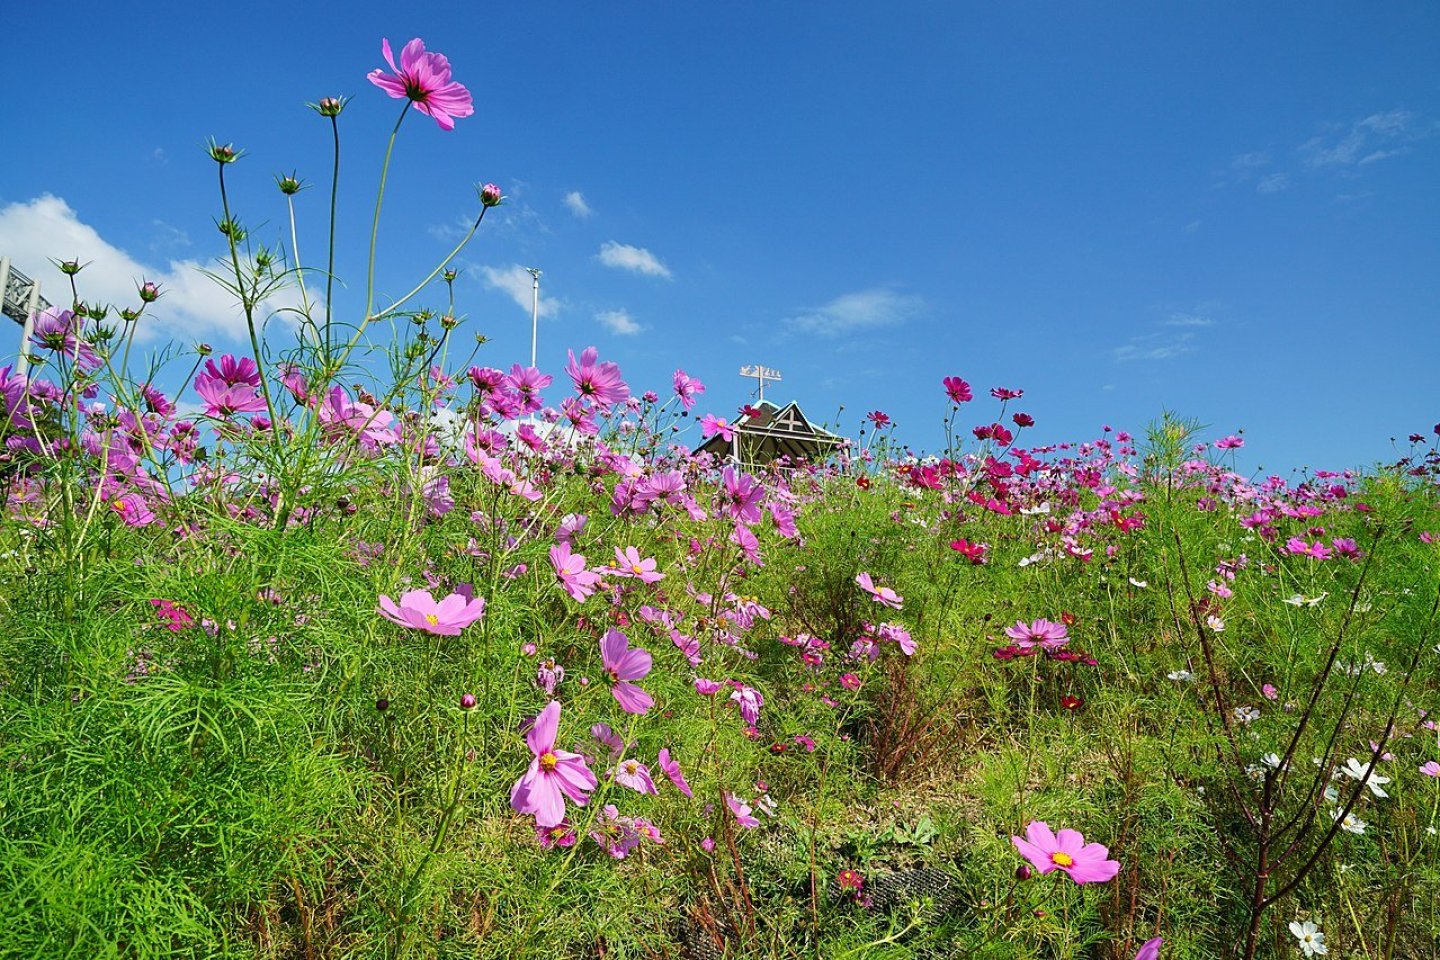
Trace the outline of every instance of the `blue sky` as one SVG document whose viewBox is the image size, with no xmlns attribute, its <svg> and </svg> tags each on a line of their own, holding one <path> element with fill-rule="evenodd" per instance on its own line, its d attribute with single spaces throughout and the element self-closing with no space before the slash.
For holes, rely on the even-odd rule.
<svg viewBox="0 0 1440 960">
<path fill-rule="evenodd" d="M 0 250 L 51 282 L 43 256 L 89 255 L 95 299 L 118 299 L 137 270 L 168 282 L 155 329 L 238 348 L 233 317 L 192 268 L 220 252 L 213 164 L 201 152 L 209 135 L 249 151 L 229 173 L 236 207 L 256 235 L 289 244 L 283 203 L 272 175 L 293 170 L 315 186 L 299 195 L 303 259 L 317 264 L 323 251 L 329 128 L 302 103 L 335 93 L 355 96 L 344 115 L 339 309 L 360 313 L 370 213 L 385 137 L 399 107 L 364 79 L 382 61 L 379 41 L 422 37 L 476 95 L 477 113 L 448 134 L 416 112 L 401 129 L 382 223 L 380 288 L 398 295 L 426 272 L 475 209 L 474 184 L 495 180 L 510 197 L 463 255 L 459 290 L 469 329 L 492 337 L 480 361 L 501 367 L 528 354 L 528 287 L 517 302 L 504 284 L 518 264 L 545 270 L 540 364 L 557 373 L 566 349 L 594 344 L 622 365 L 633 387 L 664 390 L 677 366 L 709 383 L 706 408 L 727 415 L 747 398 L 738 365 L 761 361 L 786 375 L 772 397 L 798 400 L 815 420 L 831 420 L 843 403 L 843 433 L 871 408 L 886 410 L 917 449 L 939 442 L 943 376 L 1024 388 L 1036 443 L 1094 436 L 1102 423 L 1137 431 L 1166 408 L 1209 424 L 1212 438 L 1244 428 L 1243 468 L 1346 467 L 1393 456 L 1390 441 L 1440 421 L 1440 229 L 1440 8 L 1432 4 L 859 4 L 536 4 L 499 8 L 354 3 L 319 15 L 265 2 L 246 7 L 149 4 L 140 19 L 113 3 L 32 6 L 28 34 L 55 38 L 42 96 L 11 102 L 11 125 L 26 132 L 0 156 Z"/>
</svg>

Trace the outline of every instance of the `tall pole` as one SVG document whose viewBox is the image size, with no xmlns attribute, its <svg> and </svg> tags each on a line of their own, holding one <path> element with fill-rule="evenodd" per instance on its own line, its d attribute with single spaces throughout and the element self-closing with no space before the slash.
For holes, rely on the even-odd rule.
<svg viewBox="0 0 1440 960">
<path fill-rule="evenodd" d="M 526 268 L 532 277 L 532 333 L 531 368 L 535 367 L 537 362 L 538 314 L 539 281 L 542 271 L 536 268 Z"/>
</svg>

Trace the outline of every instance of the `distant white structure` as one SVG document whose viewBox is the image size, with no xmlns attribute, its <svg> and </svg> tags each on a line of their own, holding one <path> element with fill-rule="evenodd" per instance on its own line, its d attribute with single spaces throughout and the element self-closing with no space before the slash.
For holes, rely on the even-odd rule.
<svg viewBox="0 0 1440 960">
<path fill-rule="evenodd" d="M 532 276 L 532 331 L 531 368 L 535 367 L 537 362 L 538 324 L 539 283 L 542 272 L 539 268 L 528 267 L 524 269 Z"/>
<path fill-rule="evenodd" d="M 764 401 L 764 392 L 766 381 L 780 382 L 782 377 L 779 371 L 759 364 L 741 366 L 739 373 L 742 377 L 754 378 L 758 381 L 757 400 Z"/>
<path fill-rule="evenodd" d="M 49 308 L 50 304 L 40 296 L 40 284 L 12 267 L 9 257 L 0 257 L 0 296 L 3 301 L 3 313 L 22 326 L 21 343 L 14 371 L 16 376 L 25 376 L 28 371 L 30 352 L 30 341 L 33 334 L 35 316 L 40 312 Z"/>
</svg>

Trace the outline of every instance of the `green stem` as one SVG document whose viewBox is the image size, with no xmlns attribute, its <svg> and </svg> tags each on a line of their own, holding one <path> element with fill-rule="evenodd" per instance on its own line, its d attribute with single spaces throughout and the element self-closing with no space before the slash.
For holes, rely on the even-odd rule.
<svg viewBox="0 0 1440 960">
<path fill-rule="evenodd" d="M 331 345 L 330 330 L 333 297 L 336 213 L 338 193 L 338 178 L 340 162 L 340 141 L 338 131 L 338 117 L 331 115 L 334 146 L 334 156 L 332 170 L 332 186 L 330 202 L 329 243 L 325 304 L 324 347 L 327 362 Z"/>
<path fill-rule="evenodd" d="M 362 325 L 368 322 L 373 308 L 375 264 L 379 222 L 391 158 L 400 127 L 409 112 L 411 103 L 407 100 L 389 138 L 384 158 L 372 224 L 367 273 L 367 286 L 366 305 Z"/>
</svg>

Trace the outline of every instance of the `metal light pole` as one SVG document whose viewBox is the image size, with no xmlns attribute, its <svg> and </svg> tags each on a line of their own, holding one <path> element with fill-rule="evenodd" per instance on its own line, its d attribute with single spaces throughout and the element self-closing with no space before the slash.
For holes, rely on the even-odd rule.
<svg viewBox="0 0 1440 960">
<path fill-rule="evenodd" d="M 537 362 L 538 316 L 539 280 L 542 272 L 539 268 L 525 268 L 532 278 L 532 334 L 531 367 L 535 367 Z"/>
</svg>

